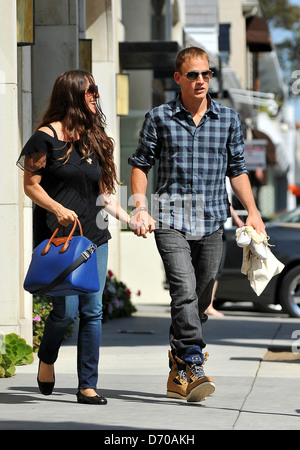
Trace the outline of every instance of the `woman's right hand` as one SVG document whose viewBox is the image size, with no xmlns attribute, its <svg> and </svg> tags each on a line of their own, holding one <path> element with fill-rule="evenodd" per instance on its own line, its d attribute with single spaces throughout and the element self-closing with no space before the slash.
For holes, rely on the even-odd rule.
<svg viewBox="0 0 300 450">
<path fill-rule="evenodd" d="M 55 212 L 55 214 L 60 225 L 64 226 L 65 227 L 74 222 L 75 218 L 78 218 L 77 214 L 72 210 L 66 208 L 61 205 L 59 205 L 59 206 Z"/>
</svg>

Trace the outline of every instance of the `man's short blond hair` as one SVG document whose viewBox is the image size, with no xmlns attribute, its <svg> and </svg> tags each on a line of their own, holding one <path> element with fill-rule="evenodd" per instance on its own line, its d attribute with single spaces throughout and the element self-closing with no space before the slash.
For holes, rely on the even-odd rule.
<svg viewBox="0 0 300 450">
<path fill-rule="evenodd" d="M 191 58 L 206 58 L 209 64 L 209 57 L 205 50 L 199 47 L 189 47 L 180 51 L 177 55 L 175 61 L 175 70 L 176 72 L 180 72 L 182 64 L 183 64 L 186 59 Z"/>
</svg>

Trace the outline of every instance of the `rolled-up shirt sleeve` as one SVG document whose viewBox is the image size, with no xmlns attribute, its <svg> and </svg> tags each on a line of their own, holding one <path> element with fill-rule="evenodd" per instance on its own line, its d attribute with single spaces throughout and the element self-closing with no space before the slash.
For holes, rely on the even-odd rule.
<svg viewBox="0 0 300 450">
<path fill-rule="evenodd" d="M 159 149 L 157 132 L 154 119 L 150 111 L 146 114 L 142 129 L 141 128 L 139 139 L 138 146 L 134 154 L 128 160 L 129 165 L 140 168 L 142 170 L 146 173 L 148 173 L 155 163 L 155 159 L 158 158 L 158 147 Z"/>
<path fill-rule="evenodd" d="M 230 178 L 240 175 L 244 173 L 248 174 L 244 154 L 244 141 L 240 119 L 238 113 L 236 113 L 235 119 L 232 124 L 231 127 L 227 144 L 228 156 L 228 164 L 227 171 L 226 175 Z"/>
</svg>

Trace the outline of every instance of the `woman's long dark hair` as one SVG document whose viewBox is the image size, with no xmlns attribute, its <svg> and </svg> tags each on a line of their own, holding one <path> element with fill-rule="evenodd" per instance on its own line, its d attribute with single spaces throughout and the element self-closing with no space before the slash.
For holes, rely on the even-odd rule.
<svg viewBox="0 0 300 450">
<path fill-rule="evenodd" d="M 67 160 L 72 149 L 74 142 L 79 139 L 81 147 L 85 156 L 91 153 L 95 154 L 99 160 L 102 172 L 102 181 L 105 188 L 106 192 L 110 194 L 115 192 L 115 181 L 119 184 L 113 159 L 114 143 L 113 139 L 105 133 L 106 119 L 97 99 L 97 110 L 96 114 L 91 112 L 85 100 L 86 81 L 88 80 L 90 84 L 94 84 L 94 79 L 90 73 L 80 70 L 73 70 L 64 73 L 59 76 L 56 81 L 53 88 L 48 108 L 46 111 L 38 128 L 57 121 L 62 123 L 65 141 L 72 144 L 66 155 Z"/>
</svg>

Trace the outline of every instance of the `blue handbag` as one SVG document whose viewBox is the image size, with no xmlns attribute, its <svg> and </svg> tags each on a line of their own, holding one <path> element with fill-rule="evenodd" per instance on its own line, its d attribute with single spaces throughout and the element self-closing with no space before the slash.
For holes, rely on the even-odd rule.
<svg viewBox="0 0 300 450">
<path fill-rule="evenodd" d="M 49 240 L 45 240 L 36 247 L 33 253 L 32 258 L 24 283 L 24 289 L 34 295 L 59 296 L 77 295 L 99 291 L 100 285 L 97 267 L 97 260 L 95 251 L 97 246 L 83 236 L 81 224 L 76 218 L 69 236 L 59 237 L 55 237 L 61 227 L 56 228 L 53 234 Z M 78 223 L 80 231 L 80 236 L 72 236 Z"/>
</svg>

